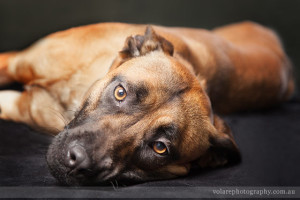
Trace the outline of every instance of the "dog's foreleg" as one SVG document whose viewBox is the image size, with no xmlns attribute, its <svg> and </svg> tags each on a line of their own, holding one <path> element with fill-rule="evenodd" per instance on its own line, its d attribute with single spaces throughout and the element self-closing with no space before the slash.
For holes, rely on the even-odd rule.
<svg viewBox="0 0 300 200">
<path fill-rule="evenodd" d="M 14 78 L 9 75 L 8 70 L 9 60 L 16 55 L 16 52 L 8 52 L 6 53 L 1 53 L 0 56 L 0 86 L 6 85 L 10 83 L 14 82 Z"/>
<path fill-rule="evenodd" d="M 37 128 L 47 132 L 56 133 L 62 130 L 66 123 L 67 123 L 63 117 L 64 111 L 62 107 L 47 91 L 42 88 L 35 87 L 23 92 L 13 91 L 0 91 L 0 110 L 1 108 L 0 119 L 11 120 L 18 122 L 25 123 L 35 128 Z"/>
</svg>

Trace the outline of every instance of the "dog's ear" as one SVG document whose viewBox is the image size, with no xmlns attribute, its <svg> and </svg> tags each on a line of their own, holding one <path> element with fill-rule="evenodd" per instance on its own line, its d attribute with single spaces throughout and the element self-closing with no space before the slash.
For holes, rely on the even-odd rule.
<svg viewBox="0 0 300 200">
<path fill-rule="evenodd" d="M 127 58 L 141 56 L 145 55 L 150 52 L 155 51 L 162 51 L 166 53 L 167 54 L 172 56 L 174 51 L 174 48 L 171 42 L 167 41 L 166 39 L 161 36 L 156 34 L 152 26 L 147 26 L 146 30 L 144 35 L 141 35 L 131 36 L 126 39 L 125 45 L 123 49 L 120 53 L 121 57 L 123 58 Z"/>
<path fill-rule="evenodd" d="M 173 44 L 161 36 L 156 34 L 152 26 L 147 26 L 144 37 L 143 42 L 140 48 L 140 54 L 143 55 L 144 55 L 152 51 L 158 51 L 158 50 L 162 51 L 167 54 L 172 56 L 174 52 L 174 49 Z"/>
<path fill-rule="evenodd" d="M 174 52 L 174 48 L 171 42 L 170 42 L 161 36 L 155 33 L 154 28 L 153 30 L 152 26 L 147 26 L 146 30 L 144 34 L 145 35 L 140 35 L 130 36 L 126 38 L 125 44 L 122 50 L 120 51 L 118 56 L 114 61 L 111 67 L 111 68 L 115 68 L 123 63 L 127 60 L 131 58 L 132 58 L 145 55 L 153 51 L 162 51 L 166 54 L 172 56 Z"/>
<path fill-rule="evenodd" d="M 210 141 L 210 146 L 204 155 L 200 157 L 197 161 L 197 162 L 200 167 L 215 167 L 222 166 L 228 164 L 232 164 L 237 163 L 241 161 L 241 157 L 240 152 L 234 140 L 233 136 L 229 127 L 222 119 L 215 115 L 214 118 L 214 127 L 216 128 L 217 132 L 216 134 L 210 136 L 209 143 Z"/>
</svg>

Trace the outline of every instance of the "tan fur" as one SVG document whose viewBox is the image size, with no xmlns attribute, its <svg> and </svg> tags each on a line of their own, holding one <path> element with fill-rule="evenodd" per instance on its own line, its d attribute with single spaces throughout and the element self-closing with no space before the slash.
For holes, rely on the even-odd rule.
<svg viewBox="0 0 300 200">
<path fill-rule="evenodd" d="M 121 75 L 135 83 L 144 82 L 150 89 L 151 93 L 145 101 L 149 112 L 141 118 L 135 113 L 131 117 L 120 115 L 108 116 L 98 124 L 79 128 L 94 129 L 101 127 L 103 132 L 117 133 L 124 128 L 125 136 L 111 134 L 106 139 L 110 145 L 117 140 L 126 141 L 130 138 L 136 138 L 134 145 L 138 145 L 138 141 L 148 137 L 147 129 L 175 122 L 182 133 L 180 143 L 176 144 L 181 157 L 181 161 L 162 167 L 161 172 L 167 171 L 171 174 L 183 175 L 189 171 L 190 161 L 198 160 L 200 166 L 216 166 L 225 164 L 228 160 L 220 159 L 217 151 L 211 149 L 212 143 L 209 138 L 214 138 L 218 141 L 229 140 L 229 148 L 237 152 L 237 148 L 229 129 L 222 120 L 213 114 L 213 110 L 224 113 L 264 107 L 276 104 L 289 98 L 293 94 L 294 86 L 290 61 L 283 51 L 281 43 L 274 32 L 260 25 L 250 22 L 244 22 L 223 27 L 210 31 L 199 29 L 152 26 L 155 32 L 148 31 L 145 35 L 146 41 L 140 49 L 135 49 L 134 55 L 128 55 L 131 44 L 138 46 L 140 41 L 136 35 L 142 35 L 146 28 L 146 25 L 135 25 L 116 23 L 104 23 L 74 28 L 53 34 L 42 39 L 29 48 L 17 53 L 0 55 L 0 77 L 1 85 L 12 80 L 26 84 L 26 90 L 22 93 L 14 93 L 0 92 L 0 105 L 2 109 L 1 118 L 27 123 L 32 126 L 54 133 L 61 131 L 65 125 L 74 118 L 74 111 L 83 108 L 85 102 L 90 102 L 84 110 L 86 115 L 94 113 L 105 88 L 111 79 L 117 75 Z M 184 90 L 188 88 L 181 100 L 168 103 L 168 92 Z M 120 156 L 124 157 L 132 152 L 134 148 L 126 147 L 121 151 Z M 123 126 L 132 122 L 136 122 L 126 130 Z M 110 121 L 115 121 L 113 126 Z"/>
</svg>

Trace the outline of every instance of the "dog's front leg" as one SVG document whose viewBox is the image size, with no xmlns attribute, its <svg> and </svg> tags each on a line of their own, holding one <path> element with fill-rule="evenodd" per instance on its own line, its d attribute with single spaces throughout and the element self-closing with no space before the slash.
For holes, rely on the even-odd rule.
<svg viewBox="0 0 300 200">
<path fill-rule="evenodd" d="M 45 89 L 38 87 L 33 87 L 23 92 L 13 91 L 8 90 L 0 92 L 0 110 L 1 108 L 0 118 L 2 119 L 25 123 L 42 130 L 47 132 L 56 133 L 63 129 L 66 122 L 63 116 L 64 110 L 57 100 L 54 99 Z"/>
</svg>

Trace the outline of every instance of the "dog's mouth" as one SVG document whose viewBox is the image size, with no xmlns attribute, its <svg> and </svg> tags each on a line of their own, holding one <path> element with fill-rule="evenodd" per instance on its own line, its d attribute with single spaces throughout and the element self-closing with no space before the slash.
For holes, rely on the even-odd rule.
<svg viewBox="0 0 300 200">
<path fill-rule="evenodd" d="M 129 183 L 142 181 L 141 177 L 127 170 L 125 171 L 121 165 L 116 166 L 111 164 L 112 160 L 106 159 L 107 160 L 102 159 L 103 164 L 101 165 L 91 158 L 92 157 L 90 152 L 86 152 L 81 146 L 66 142 L 68 134 L 65 130 L 58 135 L 54 138 L 52 143 L 49 147 L 46 158 L 50 173 L 54 176 L 61 185 L 83 186 L 96 185 L 108 185 L 112 182 L 118 181 Z"/>
<path fill-rule="evenodd" d="M 49 164 L 49 168 L 52 175 L 56 178 L 60 185 L 75 186 L 108 186 L 112 184 L 117 183 L 121 185 L 130 185 L 146 181 L 138 175 L 134 173 L 130 172 L 119 172 L 117 169 L 104 171 L 92 169 L 83 169 L 79 170 L 75 169 L 69 169 L 61 165 L 57 165 L 53 169 L 53 164 Z"/>
<path fill-rule="evenodd" d="M 98 169 L 86 168 L 88 169 L 75 169 L 69 168 L 64 165 L 57 162 L 52 162 L 53 158 L 49 158 L 53 155 L 48 155 L 47 157 L 49 169 L 51 174 L 56 178 L 61 185 L 68 185 L 77 186 L 86 185 L 84 186 L 93 185 L 106 185 L 110 182 L 118 179 L 119 174 L 115 172 L 110 170 L 102 171 Z"/>
<path fill-rule="evenodd" d="M 64 180 L 60 180 L 60 184 L 61 183 L 65 185 L 82 185 L 86 186 L 93 185 L 108 185 L 110 182 L 118 180 L 117 176 L 110 172 L 98 172 L 92 171 L 84 170 L 80 172 L 79 173 L 71 171 L 66 175 Z"/>
</svg>

